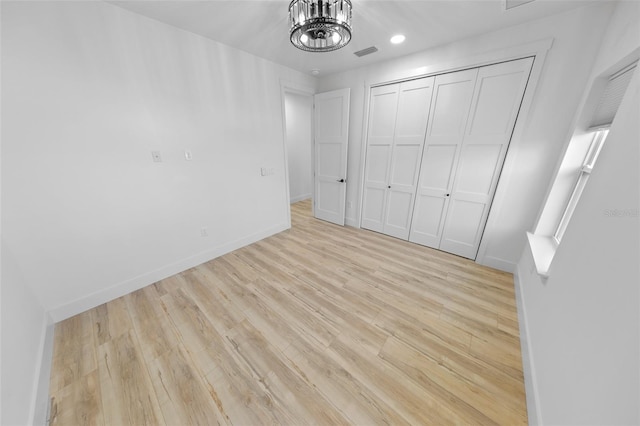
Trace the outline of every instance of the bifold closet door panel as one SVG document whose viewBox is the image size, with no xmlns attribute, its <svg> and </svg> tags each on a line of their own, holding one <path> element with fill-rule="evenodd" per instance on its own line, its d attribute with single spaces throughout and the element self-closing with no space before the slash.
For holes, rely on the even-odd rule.
<svg viewBox="0 0 640 426">
<path fill-rule="evenodd" d="M 425 145 L 423 152 L 412 222 L 409 237 L 410 241 L 439 249 L 444 224 L 448 209 L 458 159 L 464 136 L 472 100 L 478 69 L 473 69 L 436 76 Z"/>
<path fill-rule="evenodd" d="M 390 174 L 391 158 L 398 102 L 399 84 L 371 88 L 367 146 L 365 163 L 364 190 L 363 197 L 362 220 L 361 227 L 383 233 L 388 182 Z"/>
<path fill-rule="evenodd" d="M 492 201 L 518 114 L 533 62 L 532 57 L 520 60 L 482 67 L 479 70 L 471 108 L 449 202 L 449 209 L 442 233 L 440 249 L 475 260 Z"/>
<path fill-rule="evenodd" d="M 383 232 L 396 238 L 408 239 L 413 211 L 415 194 L 428 119 L 434 79 L 433 77 L 400 83 L 399 95 L 395 129 L 391 158 L 390 177 L 388 184 Z"/>
</svg>

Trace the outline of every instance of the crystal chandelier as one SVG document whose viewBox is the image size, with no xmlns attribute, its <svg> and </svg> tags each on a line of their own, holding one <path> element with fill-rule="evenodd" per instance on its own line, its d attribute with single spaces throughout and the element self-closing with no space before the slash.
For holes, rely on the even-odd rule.
<svg viewBox="0 0 640 426">
<path fill-rule="evenodd" d="M 291 0 L 289 7 L 290 35 L 291 43 L 296 47 L 306 51 L 323 52 L 336 50 L 348 44 L 351 38 L 352 5 L 350 0 Z"/>
</svg>

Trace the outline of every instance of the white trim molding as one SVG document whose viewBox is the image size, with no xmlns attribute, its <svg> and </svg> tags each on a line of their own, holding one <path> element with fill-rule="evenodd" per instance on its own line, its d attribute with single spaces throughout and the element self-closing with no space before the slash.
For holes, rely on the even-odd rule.
<svg viewBox="0 0 640 426">
<path fill-rule="evenodd" d="M 291 204 L 301 201 L 313 198 L 311 193 L 307 193 L 309 194 L 305 194 L 291 198 L 290 203 Z"/>
<path fill-rule="evenodd" d="M 492 256 L 485 256 L 482 262 L 476 261 L 476 263 L 496 269 L 507 272 L 511 273 L 515 273 L 517 268 L 517 264 L 507 260 Z"/>
<path fill-rule="evenodd" d="M 539 396 L 532 347 L 532 343 L 530 337 L 524 300 L 524 293 L 520 279 L 524 272 L 520 262 L 517 266 L 514 276 L 514 286 L 516 299 L 519 329 L 523 371 L 528 421 L 529 425 L 542 425 L 542 415 L 539 403 Z M 525 249 L 525 255 L 527 257 L 529 249 Z"/>
<path fill-rule="evenodd" d="M 34 391 L 31 404 L 29 424 L 36 425 L 46 425 L 50 424 L 50 402 L 49 389 L 52 363 L 53 359 L 53 350 L 55 325 L 49 314 L 45 314 L 45 318 L 43 322 L 43 328 L 39 348 L 40 360 L 35 377 Z"/>
<path fill-rule="evenodd" d="M 287 229 L 291 227 L 291 221 L 290 204 L 296 201 L 290 199 L 288 161 L 286 114 L 285 101 L 286 93 L 290 93 L 313 97 L 316 92 L 315 88 L 298 83 L 281 79 L 280 84 L 281 109 L 282 123 L 282 136 L 283 134 L 282 144 L 284 164 L 285 187 L 286 193 L 286 214 L 288 227 Z M 313 121 L 312 123 L 312 139 L 313 137 Z M 310 196 L 313 197 L 313 192 Z M 312 158 L 313 156 L 313 149 L 312 151 Z"/>
<path fill-rule="evenodd" d="M 117 298 L 125 295 L 164 279 L 248 245 L 288 229 L 290 225 L 285 223 L 213 248 L 155 270 L 114 285 L 68 303 L 53 308 L 49 312 L 54 322 L 58 322 Z"/>
</svg>

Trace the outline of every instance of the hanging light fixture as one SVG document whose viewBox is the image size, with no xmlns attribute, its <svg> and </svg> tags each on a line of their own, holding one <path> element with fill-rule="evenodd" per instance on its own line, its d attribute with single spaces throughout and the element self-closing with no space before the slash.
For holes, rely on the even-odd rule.
<svg viewBox="0 0 640 426">
<path fill-rule="evenodd" d="M 291 0 L 289 7 L 290 35 L 291 43 L 296 47 L 305 51 L 322 52 L 337 50 L 349 43 L 351 36 L 352 5 L 350 0 Z"/>
</svg>

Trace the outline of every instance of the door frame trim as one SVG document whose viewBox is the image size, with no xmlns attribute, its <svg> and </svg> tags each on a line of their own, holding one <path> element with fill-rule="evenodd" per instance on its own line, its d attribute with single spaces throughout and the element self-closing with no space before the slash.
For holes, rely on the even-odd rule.
<svg viewBox="0 0 640 426">
<path fill-rule="evenodd" d="M 361 229 L 364 191 L 364 178 L 369 122 L 370 92 L 373 87 L 379 86 L 473 68 L 530 57 L 535 57 L 518 116 L 512 135 L 512 140 L 518 140 L 522 135 L 529 116 L 533 101 L 547 55 L 553 44 L 554 38 L 548 38 L 537 41 L 514 46 L 507 48 L 493 50 L 469 57 L 447 62 L 400 71 L 382 78 L 369 81 L 365 80 L 364 87 L 364 115 L 362 133 L 363 137 L 359 171 L 359 190 L 356 226 Z M 506 261 L 485 256 L 497 218 L 490 211 L 484 229 L 475 262 L 484 265 L 514 272 L 516 265 Z M 494 193 L 491 206 L 502 205 L 505 197 L 505 189 L 509 184 L 518 150 L 510 148 L 507 152 L 502 168 L 502 172 Z M 518 147 L 510 144 L 510 147 Z"/>
<path fill-rule="evenodd" d="M 317 92 L 316 88 L 299 83 L 280 79 L 281 108 L 282 122 L 283 148 L 284 171 L 285 183 L 285 190 L 286 194 L 285 201 L 286 219 L 287 229 L 291 228 L 291 216 L 290 205 L 291 203 L 290 194 L 288 166 L 288 145 L 287 136 L 285 98 L 287 93 L 309 97 L 311 98 L 311 104 L 313 110 L 313 97 Z M 311 133 L 310 138 L 312 143 L 311 152 L 311 162 L 310 167 L 315 175 L 315 155 L 313 147 L 314 141 L 314 134 L 315 126 L 313 114 L 310 120 L 310 129 Z M 312 203 L 312 209 L 315 216 L 315 188 L 313 184 L 311 189 Z"/>
</svg>

